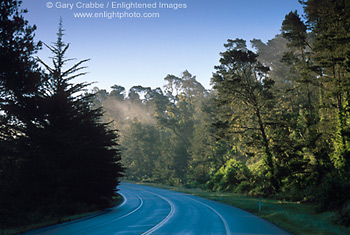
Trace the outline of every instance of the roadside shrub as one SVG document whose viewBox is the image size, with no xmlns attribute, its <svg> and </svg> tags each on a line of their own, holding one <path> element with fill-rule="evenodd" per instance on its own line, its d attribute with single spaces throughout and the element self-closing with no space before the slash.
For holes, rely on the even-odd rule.
<svg viewBox="0 0 350 235">
<path fill-rule="evenodd" d="M 224 191 L 234 191 L 236 187 L 245 181 L 249 181 L 251 177 L 251 173 L 250 171 L 245 164 L 241 162 L 234 159 L 231 159 L 227 161 L 225 165 L 221 167 L 218 171 L 213 174 L 210 180 L 207 184 L 208 188 L 210 188 L 217 191 L 221 190 Z M 248 185 L 249 183 L 245 184 Z"/>
<path fill-rule="evenodd" d="M 271 197 L 272 193 L 271 192 L 272 187 L 271 182 L 268 177 L 266 173 L 266 166 L 263 164 L 258 164 L 252 169 L 251 184 L 251 188 L 248 193 L 250 196 L 254 196 L 255 197 L 260 196 Z"/>
<path fill-rule="evenodd" d="M 247 193 L 251 191 L 254 187 L 252 183 L 247 181 L 245 181 L 241 182 L 236 188 L 235 186 L 234 192 L 237 193 Z"/>
<path fill-rule="evenodd" d="M 350 202 L 345 208 L 338 212 L 337 216 L 334 221 L 337 224 L 344 225 L 342 226 L 350 227 Z"/>
<path fill-rule="evenodd" d="M 310 191 L 310 196 L 311 202 L 318 206 L 319 211 L 328 211 L 326 210 L 335 211 L 341 211 L 350 201 L 349 195 L 350 189 L 350 183 L 339 176 L 335 176 L 329 177 L 323 179 L 322 183 L 318 186 L 313 187 Z"/>
</svg>

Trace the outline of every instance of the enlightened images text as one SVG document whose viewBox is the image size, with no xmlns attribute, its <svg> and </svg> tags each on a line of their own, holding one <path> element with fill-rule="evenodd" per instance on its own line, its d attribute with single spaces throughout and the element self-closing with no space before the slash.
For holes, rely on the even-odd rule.
<svg viewBox="0 0 350 235">
<path fill-rule="evenodd" d="M 187 8 L 187 4 L 185 3 L 167 3 L 157 2 L 149 3 L 127 2 L 109 2 L 105 3 L 93 2 L 80 2 L 74 3 L 60 2 L 56 2 L 54 5 L 55 8 L 60 9 L 66 9 L 73 10 L 74 8 L 79 9 L 124 9 L 128 10 L 133 9 L 157 9 L 155 8 L 164 9 L 174 9 L 174 10 Z"/>
</svg>

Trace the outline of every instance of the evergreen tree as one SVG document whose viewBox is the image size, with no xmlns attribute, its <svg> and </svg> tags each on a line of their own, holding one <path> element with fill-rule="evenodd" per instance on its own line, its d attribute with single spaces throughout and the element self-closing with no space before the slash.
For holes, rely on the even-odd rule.
<svg viewBox="0 0 350 235">
<path fill-rule="evenodd" d="M 325 177 L 329 177 L 332 167 L 330 157 L 332 150 L 330 144 L 334 124 L 330 122 L 332 114 L 328 110 L 326 116 L 323 112 L 327 107 L 322 103 L 325 101 L 323 84 L 320 78 L 321 74 L 320 70 L 316 69 L 314 57 L 314 32 L 310 31 L 297 12 L 290 12 L 285 18 L 282 24 L 282 34 L 288 41 L 288 50 L 281 60 L 290 67 L 290 76 L 294 78 L 291 83 L 292 87 L 288 90 L 294 97 L 289 103 L 293 109 L 288 111 L 289 118 L 289 129 L 293 130 L 289 136 L 290 144 L 294 149 L 289 155 L 294 156 L 294 160 L 298 159 L 300 171 L 294 170 L 294 174 L 291 174 L 289 185 L 293 185 L 300 184 L 298 194 L 302 196 L 306 194 L 306 189 L 319 185 L 320 181 Z M 295 165 L 298 166 L 298 162 L 294 161 Z"/>
<path fill-rule="evenodd" d="M 337 131 L 333 139 L 335 151 L 333 155 L 333 160 L 337 168 L 345 175 L 349 178 L 350 160 L 350 124 L 349 126 L 350 114 L 349 104 L 350 76 L 348 63 L 350 52 L 350 35 L 349 31 L 350 25 L 350 3 L 347 1 L 339 0 L 335 1 L 323 0 L 318 1 L 312 0 L 307 1 L 302 1 L 305 10 L 305 14 L 309 28 L 311 28 L 315 35 L 314 39 L 313 48 L 314 53 L 313 58 L 315 64 L 313 68 L 319 73 L 319 80 L 322 81 L 324 96 L 322 101 L 327 108 L 321 111 L 336 113 L 332 117 L 334 127 Z"/>
<path fill-rule="evenodd" d="M 28 118 L 30 111 L 28 114 L 30 99 L 34 96 L 41 81 L 37 64 L 33 56 L 41 46 L 35 43 L 33 39 L 36 26 L 30 26 L 22 16 L 27 10 L 20 10 L 21 1 L 13 0 L 7 0 L 0 3 L 0 127 L 0 141 L 10 140 L 18 134 L 24 131 L 23 120 Z"/>
<path fill-rule="evenodd" d="M 53 54 L 53 68 L 39 60 L 46 69 L 44 86 L 41 86 L 35 122 L 28 123 L 28 130 L 24 138 L 27 143 L 28 149 L 26 156 L 23 179 L 28 185 L 25 189 L 28 193 L 28 197 L 42 204 L 55 205 L 63 205 L 60 210 L 69 210 L 69 206 L 78 203 L 84 203 L 90 205 L 96 205 L 101 208 L 108 206 L 110 201 L 115 194 L 116 188 L 122 175 L 123 169 L 120 163 L 121 158 L 117 142 L 118 136 L 115 131 L 108 130 L 108 125 L 99 121 L 103 114 L 101 109 L 92 109 L 92 95 L 82 93 L 83 89 L 90 84 L 84 83 L 72 84 L 71 80 L 86 73 L 82 72 L 85 67 L 81 65 L 89 60 L 83 60 L 65 70 L 65 64 L 72 59 L 66 59 L 65 55 L 69 47 L 63 41 L 62 21 L 60 23 L 57 40 L 52 46 L 47 46 Z"/>
<path fill-rule="evenodd" d="M 33 56 L 40 47 L 40 43 L 34 43 L 34 36 L 35 26 L 30 26 L 23 16 L 28 11 L 20 9 L 22 1 L 14 0 L 4 0 L 0 2 L 0 199 L 0 212 L 1 222 L 10 225 L 17 220 L 12 217 L 22 213 L 17 208 L 23 208 L 24 203 L 21 189 L 23 185 L 19 180 L 23 164 L 23 146 L 19 137 L 25 135 L 26 129 L 26 124 L 29 120 L 33 120 L 33 108 L 32 104 L 37 93 L 37 89 L 41 84 L 41 78 L 38 66 Z"/>
<path fill-rule="evenodd" d="M 220 117 L 217 126 L 220 129 L 226 129 L 223 134 L 230 138 L 241 138 L 247 144 L 253 145 L 264 157 L 264 161 L 267 168 L 268 176 L 273 190 L 277 191 L 279 187 L 279 183 L 275 175 L 275 165 L 271 149 L 268 131 L 269 126 L 273 123 L 273 104 L 274 98 L 271 91 L 274 83 L 267 75 L 269 68 L 262 65 L 257 59 L 257 55 L 253 52 L 247 49 L 245 41 L 240 38 L 235 40 L 229 40 L 225 46 L 228 50 L 220 54 L 222 57 L 220 60 L 221 65 L 215 67 L 217 71 L 213 76 L 212 81 L 214 88 L 218 93 L 217 103 Z"/>
<path fill-rule="evenodd" d="M 152 180 L 158 181 L 160 177 L 155 177 L 158 171 L 161 171 L 165 169 L 157 169 L 155 162 L 159 161 L 160 151 L 161 151 L 159 143 L 160 143 L 160 134 L 154 125 L 143 124 L 135 119 L 133 121 L 127 129 L 123 139 L 124 157 L 123 162 L 127 169 L 127 174 L 130 178 L 130 179 L 147 181 Z"/>
<path fill-rule="evenodd" d="M 214 101 L 216 97 L 214 91 L 205 96 L 202 95 L 201 101 L 195 106 L 197 107 L 194 115 L 195 119 L 193 138 L 191 142 L 190 151 L 191 155 L 189 163 L 188 178 L 195 184 L 205 185 L 210 179 L 212 173 L 217 171 L 220 167 L 224 165 L 227 160 L 225 154 L 233 147 L 222 140 L 217 140 L 216 135 L 216 130 L 213 124 L 215 122 L 217 115 L 217 108 Z"/>
</svg>

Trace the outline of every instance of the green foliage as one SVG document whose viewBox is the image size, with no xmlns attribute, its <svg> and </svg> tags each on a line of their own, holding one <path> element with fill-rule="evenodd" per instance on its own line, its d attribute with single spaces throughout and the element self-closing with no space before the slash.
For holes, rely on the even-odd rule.
<svg viewBox="0 0 350 235">
<path fill-rule="evenodd" d="M 218 191 L 230 191 L 228 192 L 237 191 L 241 191 L 245 189 L 249 188 L 248 183 L 252 177 L 250 172 L 246 165 L 241 162 L 234 159 L 229 159 L 218 171 L 214 173 L 209 182 L 207 183 L 209 188 Z"/>
<path fill-rule="evenodd" d="M 258 155 L 262 156 L 267 167 L 268 174 L 272 183 L 272 190 L 278 190 L 278 180 L 275 176 L 274 170 L 274 160 L 272 155 L 268 130 L 273 120 L 274 95 L 272 90 L 274 86 L 274 81 L 268 77 L 269 68 L 260 63 L 257 59 L 258 55 L 244 47 L 241 39 L 230 40 L 226 45 L 227 51 L 221 53 L 222 58 L 220 60 L 221 65 L 215 67 L 217 71 L 213 76 L 212 81 L 215 90 L 218 92 L 216 100 L 219 112 L 217 126 L 220 129 L 224 129 L 224 135 L 231 140 L 239 138 L 240 146 L 252 146 L 253 148 L 247 151 L 256 151 Z"/>
<path fill-rule="evenodd" d="M 310 199 L 313 203 L 317 204 L 320 211 L 325 211 L 325 210 L 342 212 L 346 207 L 349 204 L 350 200 L 348 196 L 348 192 L 350 191 L 350 183 L 339 176 L 330 175 L 330 177 L 324 178 L 320 185 L 315 185 L 315 187 L 311 189 L 310 195 Z"/>
<path fill-rule="evenodd" d="M 294 11 L 285 16 L 285 20 L 284 20 L 281 28 L 282 32 L 282 36 L 288 40 L 289 41 L 288 46 L 291 47 L 295 47 L 300 49 L 301 50 L 305 49 L 306 46 L 307 32 L 306 33 L 307 28 L 305 24 L 302 21 L 297 12 L 298 11 Z"/>
<path fill-rule="evenodd" d="M 203 99 L 209 100 L 205 98 L 206 92 L 202 85 L 186 70 L 180 78 L 169 74 L 165 79 L 168 83 L 165 87 L 165 95 L 160 88 L 152 89 L 148 87 L 134 86 L 128 91 L 128 97 L 123 97 L 124 88 L 117 85 L 113 86 L 112 92 L 108 93 L 106 91 L 95 89 L 96 93 L 94 104 L 98 107 L 103 107 L 106 112 L 104 119 L 120 126 L 121 133 L 121 146 L 124 155 L 123 162 L 128 169 L 127 174 L 129 178 L 134 180 L 164 182 L 177 185 L 184 183 L 189 179 L 197 179 L 203 177 L 205 183 L 205 175 L 209 172 L 206 168 L 210 163 L 202 165 L 201 162 L 191 156 L 192 150 L 202 160 L 198 149 L 193 149 L 192 143 L 199 138 L 203 141 L 207 141 L 196 131 L 200 131 L 200 123 L 205 125 L 209 124 L 200 121 L 202 117 L 197 116 Z M 193 168 L 193 175 L 188 173 Z"/>
<path fill-rule="evenodd" d="M 321 79 L 324 89 L 325 100 L 324 103 L 329 109 L 324 111 L 332 111 L 332 125 L 335 131 L 332 138 L 334 149 L 333 159 L 336 163 L 336 167 L 342 171 L 349 171 L 348 157 L 346 157 L 349 147 L 349 123 L 350 115 L 348 107 L 349 93 L 350 86 L 349 79 L 349 73 L 347 64 L 347 60 L 349 51 L 349 43 L 350 35 L 348 30 L 350 23 L 348 19 L 350 15 L 350 7 L 348 1 L 339 1 L 333 2 L 324 0 L 320 1 L 311 0 L 303 3 L 305 8 L 306 18 L 310 27 L 312 27 L 315 34 L 314 45 L 313 50 L 314 54 L 313 59 L 315 64 L 313 69 L 322 71 Z"/>
<path fill-rule="evenodd" d="M 342 226 L 350 227 L 350 204 L 348 204 L 348 206 L 344 208 L 339 212 L 338 213 L 334 221 L 337 224 L 344 225 Z"/>
<path fill-rule="evenodd" d="M 127 129 L 122 142 L 123 146 L 123 154 L 126 156 L 124 160 L 124 164 L 127 168 L 127 175 L 132 179 L 136 179 L 145 181 L 147 179 L 154 179 L 156 174 L 156 162 L 159 161 L 160 152 L 161 150 L 159 145 L 160 139 L 159 133 L 154 126 L 149 125 L 145 125 L 138 121 L 134 120 Z"/>
</svg>

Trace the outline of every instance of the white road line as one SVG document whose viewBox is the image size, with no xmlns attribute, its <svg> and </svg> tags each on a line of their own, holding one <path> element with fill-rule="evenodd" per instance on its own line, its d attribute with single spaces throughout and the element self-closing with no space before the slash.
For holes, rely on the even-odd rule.
<svg viewBox="0 0 350 235">
<path fill-rule="evenodd" d="M 167 217 L 162 221 L 158 224 L 149 230 L 141 234 L 144 235 L 148 235 L 154 232 L 162 226 L 172 217 L 175 212 L 175 208 L 172 202 L 160 195 L 149 191 L 136 188 L 135 187 L 134 189 L 147 192 L 155 195 L 163 199 L 168 202 L 171 207 L 171 210 Z M 229 235 L 231 234 L 229 227 L 226 221 L 220 213 L 210 206 L 197 200 L 187 197 L 188 199 L 203 205 L 207 207 L 219 216 L 223 223 L 225 228 L 226 234 Z M 128 186 L 130 188 L 134 188 L 132 187 Z M 187 195 L 187 196 L 189 195 L 185 194 L 183 195 Z"/>
<path fill-rule="evenodd" d="M 112 222 L 119 220 L 128 216 L 134 213 L 142 207 L 143 203 L 143 199 L 137 195 L 136 196 L 140 201 L 141 202 L 139 206 L 137 208 L 125 215 L 117 218 L 110 221 L 109 222 L 109 223 Z"/>
<path fill-rule="evenodd" d="M 120 217 L 116 218 L 112 220 L 110 220 L 104 223 L 101 223 L 95 226 L 85 229 L 81 231 L 78 232 L 84 234 L 90 230 L 98 228 L 106 225 L 116 221 L 124 218 L 134 213 L 140 209 L 142 207 L 143 203 L 143 199 L 137 195 L 136 196 L 140 201 L 140 205 L 136 208 L 130 212 Z M 124 197 L 125 200 L 124 201 L 121 205 L 116 208 L 118 208 L 125 204 L 125 203 L 127 200 L 125 196 L 123 194 L 119 193 L 120 194 Z"/>
<path fill-rule="evenodd" d="M 123 202 L 119 205 L 116 206 L 112 208 L 110 208 L 103 212 L 97 214 L 70 221 L 59 224 L 51 225 L 43 228 L 39 228 L 31 231 L 24 232 L 24 234 L 33 234 L 42 233 L 47 231 L 54 230 L 61 227 L 66 226 L 88 220 L 89 219 L 106 214 L 107 213 L 111 210 L 117 208 L 119 208 L 124 205 L 127 201 L 127 199 L 124 194 L 118 192 L 123 198 Z M 139 197 L 138 197 L 141 201 L 143 203 L 142 199 Z M 86 231 L 90 230 L 89 228 L 88 230 L 84 230 Z"/>
<path fill-rule="evenodd" d="M 148 235 L 154 232 L 161 227 L 172 217 L 175 212 L 175 208 L 172 202 L 167 199 L 164 197 L 160 195 L 149 191 L 143 190 L 141 190 L 155 195 L 161 198 L 166 201 L 167 201 L 171 208 L 170 212 L 169 213 L 166 218 L 165 218 L 159 223 L 149 230 L 141 234 L 144 235 Z M 139 188 L 138 190 L 140 190 Z"/>
<path fill-rule="evenodd" d="M 123 201 L 122 204 L 119 205 L 115 208 L 119 208 L 124 205 L 127 201 L 127 199 L 124 194 L 123 194 L 119 192 L 117 193 L 123 197 Z"/>
<path fill-rule="evenodd" d="M 194 201 L 207 207 L 210 209 L 219 216 L 223 223 L 226 231 L 226 234 L 231 234 L 230 229 L 229 231 L 229 227 L 226 221 L 220 213 L 215 210 L 215 209 L 208 205 L 197 200 L 193 199 L 189 197 L 186 197 L 190 200 Z"/>
</svg>

